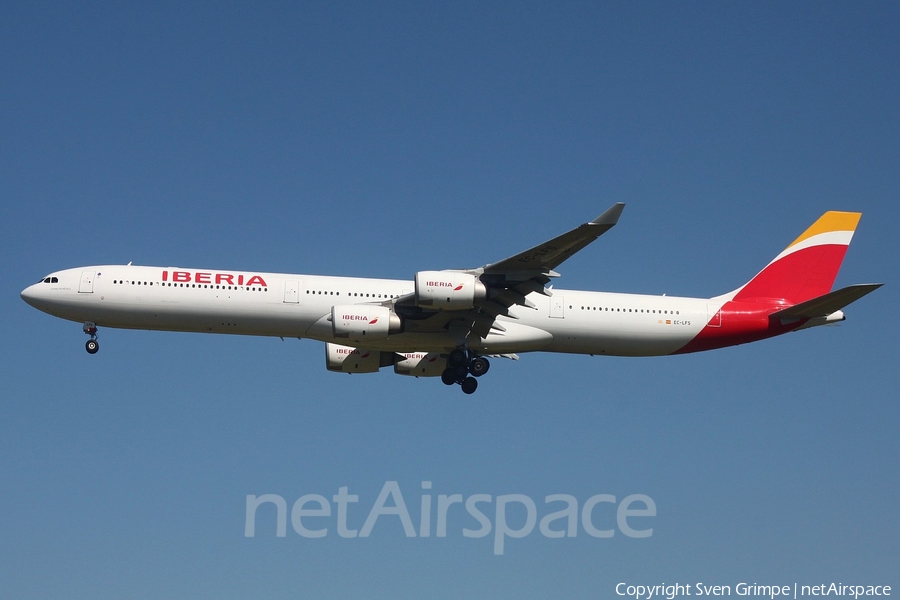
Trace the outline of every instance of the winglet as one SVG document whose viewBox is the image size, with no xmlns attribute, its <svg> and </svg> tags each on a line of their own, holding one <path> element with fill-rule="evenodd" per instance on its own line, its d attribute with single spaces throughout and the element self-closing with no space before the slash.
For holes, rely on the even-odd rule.
<svg viewBox="0 0 900 600">
<path fill-rule="evenodd" d="M 604 212 L 599 216 L 590 222 L 590 224 L 597 225 L 603 225 L 614 226 L 617 222 L 625 206 L 624 202 L 618 202 Z"/>
<path fill-rule="evenodd" d="M 557 266 L 592 242 L 615 225 L 624 207 L 624 202 L 615 204 L 595 219 L 530 249 L 498 262 L 485 265 L 482 269 L 485 274 L 507 274 L 506 281 L 516 280 L 516 274 L 529 273 L 524 279 L 533 279 L 535 272 L 544 278 L 556 275 L 552 272 Z"/>
</svg>

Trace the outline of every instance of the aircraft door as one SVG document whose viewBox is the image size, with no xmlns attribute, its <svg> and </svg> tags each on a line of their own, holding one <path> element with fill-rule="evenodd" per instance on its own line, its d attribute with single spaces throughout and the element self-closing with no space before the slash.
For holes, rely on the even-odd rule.
<svg viewBox="0 0 900 600">
<path fill-rule="evenodd" d="M 299 303 L 299 282 L 295 280 L 286 280 L 284 283 L 284 303 Z"/>
<path fill-rule="evenodd" d="M 552 318 L 564 318 L 565 302 L 564 297 L 555 295 L 550 298 L 550 312 L 549 316 Z"/>
<path fill-rule="evenodd" d="M 95 275 L 95 271 L 82 271 L 81 278 L 78 291 L 80 293 L 93 293 L 93 284 Z"/>
</svg>

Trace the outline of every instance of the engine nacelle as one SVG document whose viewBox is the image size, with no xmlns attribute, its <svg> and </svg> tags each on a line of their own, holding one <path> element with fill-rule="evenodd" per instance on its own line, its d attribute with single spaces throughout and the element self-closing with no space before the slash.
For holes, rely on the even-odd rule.
<svg viewBox="0 0 900 600">
<path fill-rule="evenodd" d="M 433 353 L 416 352 L 414 353 L 402 353 L 404 360 L 397 360 L 394 364 L 394 370 L 396 374 L 419 377 L 435 377 L 440 376 L 447 367 L 447 357 L 441 357 L 440 353 L 432 352 Z"/>
<path fill-rule="evenodd" d="M 329 371 L 351 373 L 369 373 L 376 372 L 382 367 L 390 365 L 394 358 L 393 353 L 360 349 L 326 342 L 326 367 Z"/>
<path fill-rule="evenodd" d="M 443 310 L 461 310 L 473 308 L 475 301 L 485 298 L 487 294 L 486 287 L 473 275 L 449 271 L 423 271 L 416 273 L 415 284 L 416 304 L 421 307 Z"/>
<path fill-rule="evenodd" d="M 333 335 L 337 338 L 345 338 L 351 341 L 364 343 L 369 340 L 384 340 L 388 335 L 401 332 L 402 324 L 399 317 L 387 307 L 371 305 L 342 305 L 332 307 L 332 319 Z"/>
</svg>

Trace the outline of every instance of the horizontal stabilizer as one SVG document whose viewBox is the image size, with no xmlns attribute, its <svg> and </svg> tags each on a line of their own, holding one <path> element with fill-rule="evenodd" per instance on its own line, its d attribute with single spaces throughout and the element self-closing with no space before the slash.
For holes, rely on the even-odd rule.
<svg viewBox="0 0 900 600">
<path fill-rule="evenodd" d="M 828 316 L 884 285 L 880 284 L 862 284 L 852 285 L 792 306 L 774 313 L 770 317 L 782 319 L 810 319 Z"/>
</svg>

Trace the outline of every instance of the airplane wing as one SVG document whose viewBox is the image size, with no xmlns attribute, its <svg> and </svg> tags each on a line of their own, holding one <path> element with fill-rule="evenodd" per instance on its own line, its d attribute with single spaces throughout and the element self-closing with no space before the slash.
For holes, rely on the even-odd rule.
<svg viewBox="0 0 900 600">
<path fill-rule="evenodd" d="M 615 225 L 625 206 L 622 202 L 615 204 L 595 219 L 546 242 L 498 262 L 486 265 L 482 269 L 485 274 L 510 276 L 514 277 L 520 273 L 542 272 L 549 276 L 558 276 L 551 271 L 574 254 L 588 245 Z"/>
<path fill-rule="evenodd" d="M 615 225 L 624 208 L 624 203 L 616 203 L 595 219 L 550 240 L 498 262 L 488 264 L 480 268 L 454 271 L 467 273 L 478 277 L 488 290 L 487 298 L 478 301 L 473 309 L 458 311 L 434 311 L 415 306 L 414 293 L 394 300 L 394 305 L 399 313 L 404 315 L 413 328 L 420 331 L 448 328 L 451 322 L 483 338 L 493 330 L 501 332 L 506 330 L 495 319 L 500 315 L 517 318 L 509 309 L 515 305 L 536 308 L 526 297 L 530 293 L 539 293 L 550 297 L 553 293 L 544 286 L 554 277 L 560 276 L 553 270 L 574 254 L 588 245 Z"/>
</svg>

